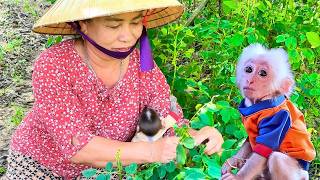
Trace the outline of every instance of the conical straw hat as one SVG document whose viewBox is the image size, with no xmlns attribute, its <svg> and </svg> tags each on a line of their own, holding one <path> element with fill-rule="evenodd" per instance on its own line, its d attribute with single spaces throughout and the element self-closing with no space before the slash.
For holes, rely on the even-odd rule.
<svg viewBox="0 0 320 180">
<path fill-rule="evenodd" d="M 180 17 L 183 12 L 183 5 L 176 0 L 57 0 L 55 4 L 42 16 L 34 26 L 33 29 L 34 32 L 46 34 L 58 34 L 62 35 L 73 34 L 78 34 L 65 22 L 71 22 L 81 20 L 90 19 L 96 17 L 108 16 L 113 15 L 124 13 L 137 11 L 150 10 L 147 16 L 147 21 L 146 28 L 152 28 L 167 24 L 167 23 L 171 22 Z"/>
</svg>

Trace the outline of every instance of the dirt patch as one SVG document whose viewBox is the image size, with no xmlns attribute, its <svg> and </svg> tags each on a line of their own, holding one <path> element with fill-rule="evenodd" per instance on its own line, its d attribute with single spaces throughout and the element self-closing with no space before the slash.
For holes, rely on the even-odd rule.
<svg viewBox="0 0 320 180">
<path fill-rule="evenodd" d="M 45 8 L 49 7 L 49 3 L 45 1 L 18 0 L 14 1 L 10 0 L 1 0 L 0 3 L 0 166 L 6 167 L 6 160 L 11 136 L 16 126 L 12 121 L 17 114 L 22 112 L 24 116 L 32 106 L 34 100 L 32 94 L 31 78 L 32 72 L 32 64 L 41 51 L 45 49 L 45 45 L 49 36 L 36 34 L 31 31 L 31 29 L 36 19 L 43 13 Z"/>
</svg>

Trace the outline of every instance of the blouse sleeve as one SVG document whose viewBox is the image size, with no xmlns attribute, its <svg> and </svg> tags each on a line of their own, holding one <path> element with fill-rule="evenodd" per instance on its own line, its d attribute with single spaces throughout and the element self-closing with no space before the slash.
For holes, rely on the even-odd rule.
<svg viewBox="0 0 320 180">
<path fill-rule="evenodd" d="M 170 114 L 177 122 L 178 125 L 180 126 L 184 124 L 189 124 L 188 120 L 183 118 L 183 113 L 181 108 L 177 102 L 172 102 L 171 104 L 170 97 L 170 88 L 167 82 L 165 77 L 161 71 L 158 67 L 159 66 L 155 66 L 152 70 L 144 73 L 142 71 L 141 73 L 143 77 L 144 88 L 147 88 L 144 92 L 148 94 L 148 103 L 147 105 L 154 109 L 159 113 L 161 117 L 166 117 Z M 176 109 L 171 107 L 176 106 Z"/>
<path fill-rule="evenodd" d="M 66 159 L 70 159 L 74 154 L 90 141 L 94 135 L 90 130 L 90 121 L 86 117 L 85 112 L 76 95 L 72 91 L 69 72 L 67 67 L 63 65 L 56 55 L 52 57 L 46 53 L 45 55 L 41 55 L 34 65 L 34 69 L 32 81 L 35 100 L 37 105 L 36 110 L 42 125 L 47 132 L 52 138 L 56 145 L 62 152 Z"/>
<path fill-rule="evenodd" d="M 285 110 L 281 110 L 274 115 L 260 120 L 259 125 L 258 123 L 259 134 L 256 138 L 257 145 L 253 148 L 253 151 L 267 158 L 268 158 L 272 151 L 276 151 L 280 149 L 279 148 L 284 138 L 288 131 L 291 126 L 291 121 L 289 112 Z"/>
</svg>

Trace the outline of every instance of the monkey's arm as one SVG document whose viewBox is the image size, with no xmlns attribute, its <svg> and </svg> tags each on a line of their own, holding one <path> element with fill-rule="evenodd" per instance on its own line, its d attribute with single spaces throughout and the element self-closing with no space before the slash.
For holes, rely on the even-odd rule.
<svg viewBox="0 0 320 180">
<path fill-rule="evenodd" d="M 237 174 L 237 178 L 238 177 L 241 179 L 252 179 L 256 176 L 262 173 L 264 169 L 266 166 L 267 158 L 264 157 L 256 153 L 252 153 L 252 154 L 248 160 L 247 160 L 245 164 L 240 170 Z"/>
<path fill-rule="evenodd" d="M 252 153 L 252 149 L 248 139 L 246 139 L 246 140 L 243 144 L 240 149 L 235 155 L 230 158 L 226 160 L 222 167 L 221 171 L 222 175 L 223 175 L 230 172 L 232 169 L 233 168 L 235 167 L 239 169 L 240 168 L 244 165 L 245 161 L 250 155 Z"/>
<path fill-rule="evenodd" d="M 240 170 L 237 175 L 238 176 L 244 179 L 251 179 L 255 176 L 261 173 L 266 166 L 267 160 L 271 153 L 278 150 L 287 132 L 291 125 L 291 121 L 289 111 L 281 110 L 272 116 L 264 118 L 258 121 L 259 134 L 256 138 L 256 144 L 253 148 L 253 152 L 251 156 Z"/>
</svg>

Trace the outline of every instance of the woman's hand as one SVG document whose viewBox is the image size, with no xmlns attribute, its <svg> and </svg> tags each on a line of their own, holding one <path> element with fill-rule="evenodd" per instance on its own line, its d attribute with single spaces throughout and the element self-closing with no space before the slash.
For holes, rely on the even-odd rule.
<svg viewBox="0 0 320 180">
<path fill-rule="evenodd" d="M 213 154 L 214 153 L 219 152 L 221 151 L 221 147 L 224 141 L 222 137 L 222 136 L 218 130 L 212 127 L 208 126 L 204 127 L 198 131 L 192 130 L 189 131 L 190 135 L 194 138 L 196 146 L 207 140 L 206 145 L 205 151 L 204 152 L 209 155 Z"/>
<path fill-rule="evenodd" d="M 175 136 L 170 136 L 172 137 L 164 137 L 152 143 L 151 152 L 151 162 L 156 162 L 167 163 L 176 158 L 176 148 L 179 143 L 179 138 Z"/>
<path fill-rule="evenodd" d="M 222 175 L 226 174 L 231 172 L 232 169 L 239 169 L 244 165 L 245 161 L 244 159 L 236 157 L 237 156 L 234 156 L 230 158 L 226 160 L 226 161 L 223 165 L 221 171 Z"/>
</svg>

